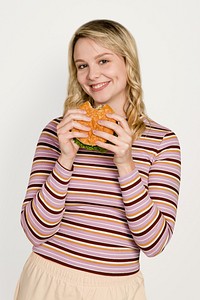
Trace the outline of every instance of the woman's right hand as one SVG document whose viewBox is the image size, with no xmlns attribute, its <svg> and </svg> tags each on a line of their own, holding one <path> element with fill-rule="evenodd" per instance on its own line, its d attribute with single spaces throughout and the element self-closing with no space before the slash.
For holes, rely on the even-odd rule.
<svg viewBox="0 0 200 300">
<path fill-rule="evenodd" d="M 57 134 L 59 142 L 61 153 L 58 159 L 58 160 L 65 168 L 70 169 L 71 169 L 74 159 L 79 148 L 79 147 L 73 140 L 73 138 L 77 137 L 75 138 L 87 137 L 88 135 L 87 131 L 91 131 L 91 128 L 83 125 L 76 121 L 78 121 L 82 120 L 83 121 L 89 121 L 92 119 L 86 115 L 86 111 L 79 109 L 71 109 L 67 111 L 62 120 L 58 125 L 57 128 Z M 85 131 L 85 132 L 72 131 L 73 128 L 76 128 Z"/>
</svg>

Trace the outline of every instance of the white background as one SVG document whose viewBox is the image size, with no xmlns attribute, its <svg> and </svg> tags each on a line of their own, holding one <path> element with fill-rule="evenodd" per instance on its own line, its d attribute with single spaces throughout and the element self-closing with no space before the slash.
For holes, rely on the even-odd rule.
<svg viewBox="0 0 200 300">
<path fill-rule="evenodd" d="M 200 242 L 199 155 L 200 150 L 199 135 L 199 112 L 200 90 L 199 78 L 200 66 L 200 1 L 196 0 L 150 0 L 146 1 L 136 0 L 75 0 L 71 1 L 63 0 L 0 0 L 0 99 L 1 145 L 0 149 L 1 185 L 0 227 L 1 231 L 0 262 L 0 300 L 11 300 L 16 283 L 24 263 L 31 251 L 31 245 L 24 235 L 19 222 L 21 206 L 25 193 L 37 140 L 43 127 L 53 118 L 61 115 L 66 94 L 67 70 L 67 50 L 69 40 L 77 27 L 92 19 L 105 18 L 116 20 L 126 26 L 135 37 L 138 47 L 143 82 L 144 98 L 149 116 L 158 122 L 174 130 L 179 138 L 182 150 L 182 179 L 177 220 L 174 235 L 163 253 L 154 258 L 141 257 L 141 266 L 145 278 L 148 300 L 199 300 L 199 278 L 200 260 L 199 250 Z"/>
</svg>

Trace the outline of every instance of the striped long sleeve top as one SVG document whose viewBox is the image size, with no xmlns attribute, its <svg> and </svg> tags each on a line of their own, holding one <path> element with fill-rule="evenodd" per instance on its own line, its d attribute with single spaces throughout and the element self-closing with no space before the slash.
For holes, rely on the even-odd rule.
<svg viewBox="0 0 200 300">
<path fill-rule="evenodd" d="M 73 171 L 66 170 L 57 160 L 60 154 L 56 128 L 61 118 L 52 120 L 43 130 L 37 145 L 26 195 L 22 208 L 21 223 L 26 235 L 33 245 L 34 252 L 48 259 L 69 267 L 98 274 L 116 276 L 133 274 L 139 270 L 139 255 L 141 250 L 149 257 L 155 256 L 161 252 L 169 241 L 173 233 L 175 223 L 180 179 L 180 149 L 178 139 L 172 131 L 152 121 L 146 123 L 146 129 L 142 135 L 132 146 L 132 155 L 136 168 L 126 176 L 120 177 L 117 169 L 113 162 L 113 153 L 109 152 L 103 153 L 79 149 L 73 165 Z"/>
</svg>

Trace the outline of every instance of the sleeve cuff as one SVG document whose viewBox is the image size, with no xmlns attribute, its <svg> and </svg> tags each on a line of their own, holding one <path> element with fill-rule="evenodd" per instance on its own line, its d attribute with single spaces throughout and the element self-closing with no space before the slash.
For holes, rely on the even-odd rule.
<svg viewBox="0 0 200 300">
<path fill-rule="evenodd" d="M 123 176 L 119 176 L 118 179 L 118 180 L 120 184 L 121 185 L 126 184 L 131 181 L 135 178 L 139 176 L 139 173 L 137 169 L 135 168 L 133 171 L 128 174 Z"/>
<path fill-rule="evenodd" d="M 53 172 L 54 178 L 58 179 L 56 180 L 61 182 L 63 182 L 61 183 L 67 184 L 69 181 L 71 177 L 73 172 L 73 167 L 72 170 L 69 170 L 67 169 L 63 166 L 57 161 L 54 167 Z"/>
<path fill-rule="evenodd" d="M 71 169 L 65 168 L 58 160 L 57 162 L 61 168 L 70 172 L 73 172 L 74 167 L 73 164 Z"/>
</svg>

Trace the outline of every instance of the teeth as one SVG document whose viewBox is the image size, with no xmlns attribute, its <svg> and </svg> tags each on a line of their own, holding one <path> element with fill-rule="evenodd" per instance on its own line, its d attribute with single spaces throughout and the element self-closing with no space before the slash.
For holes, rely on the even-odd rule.
<svg viewBox="0 0 200 300">
<path fill-rule="evenodd" d="M 96 85 L 92 85 L 92 88 L 96 89 L 100 88 L 105 85 L 107 84 L 105 83 L 100 83 Z"/>
</svg>

